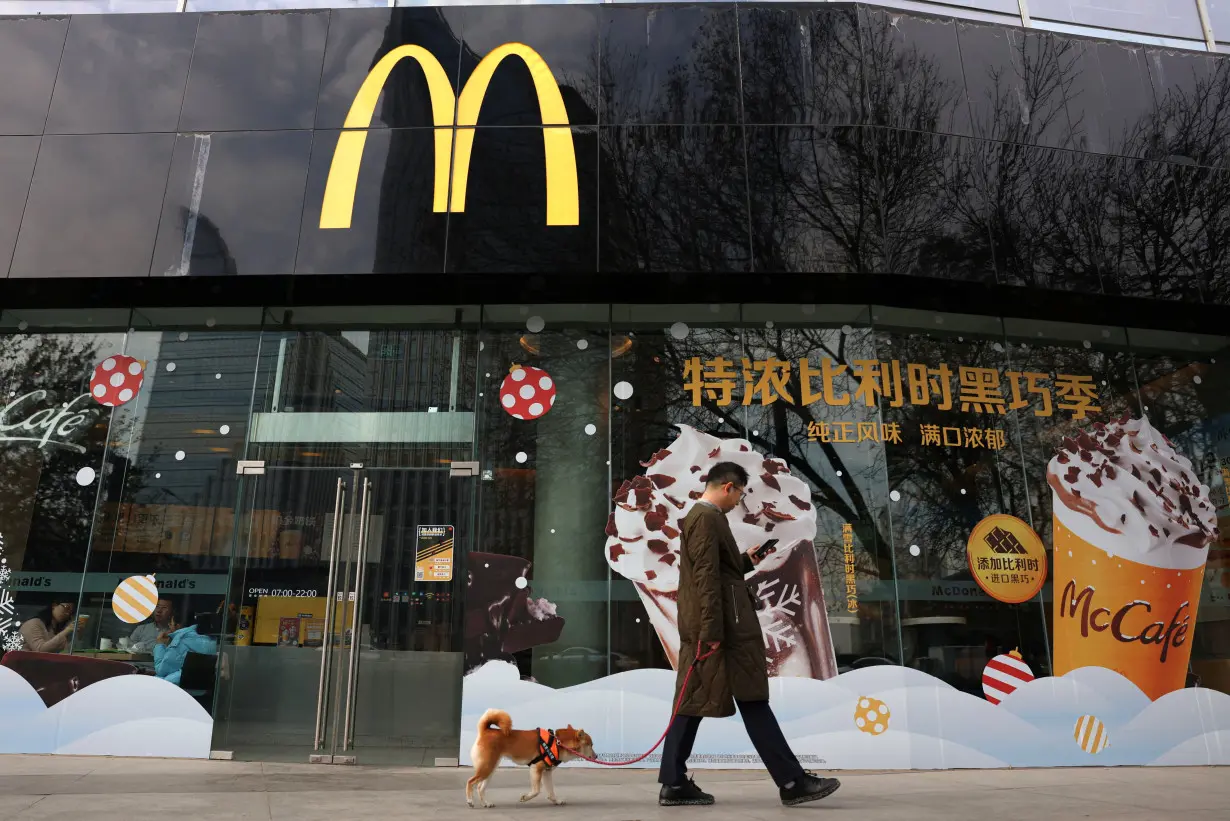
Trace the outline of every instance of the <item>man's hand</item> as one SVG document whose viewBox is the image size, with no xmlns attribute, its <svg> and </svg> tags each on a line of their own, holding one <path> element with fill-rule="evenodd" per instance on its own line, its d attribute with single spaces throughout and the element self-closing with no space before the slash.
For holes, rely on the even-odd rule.
<svg viewBox="0 0 1230 821">
<path fill-rule="evenodd" d="M 757 545 L 748 549 L 745 553 L 753 566 L 758 566 L 764 556 L 759 553 L 761 545 Z"/>
</svg>

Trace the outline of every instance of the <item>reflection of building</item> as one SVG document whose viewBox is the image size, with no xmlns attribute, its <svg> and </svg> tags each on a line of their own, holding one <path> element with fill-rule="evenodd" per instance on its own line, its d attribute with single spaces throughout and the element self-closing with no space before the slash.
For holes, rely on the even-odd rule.
<svg viewBox="0 0 1230 821">
<path fill-rule="evenodd" d="M 85 391 L 98 358 L 123 351 L 149 364 L 139 399 L 77 430 L 83 451 L 10 442 L 25 430 L 14 416 L 0 422 L 0 523 L 24 618 L 59 594 L 96 616 L 74 650 L 122 635 L 107 598 L 122 574 L 155 573 L 184 620 L 227 603 L 222 642 L 228 677 L 214 677 L 215 749 L 269 758 L 321 755 L 416 764 L 454 759 L 474 721 L 462 720 L 463 637 L 481 636 L 483 658 L 513 659 L 518 675 L 559 687 L 633 669 L 652 677 L 671 663 L 631 581 L 611 572 L 601 552 L 616 490 L 673 445 L 676 425 L 749 441 L 809 488 L 771 513 L 814 512 L 814 552 L 840 669 L 903 664 L 975 695 L 983 662 L 1015 648 L 1039 677 L 1051 671 L 1054 583 L 1021 605 L 995 600 L 968 571 L 968 533 L 992 513 L 1016 515 L 1053 546 L 1052 501 L 1045 470 L 1057 446 L 1123 414 L 1146 415 L 1186 456 L 1224 514 L 1227 404 L 1225 153 L 1230 80 L 1227 58 L 1177 49 L 1192 21 L 1174 12 L 1150 28 L 1169 48 L 901 13 L 861 7 L 572 6 L 398 8 L 203 16 L 195 21 L 181 74 L 168 61 L 146 114 L 130 123 L 131 92 L 151 82 L 137 49 L 109 48 L 101 75 L 120 78 L 68 134 L 24 119 L 24 111 L 62 111 L 87 61 L 62 18 L 0 21 L 47 66 L 45 98 L 0 112 L 0 134 L 51 136 L 24 162 L 28 137 L 0 137 L 0 202 L 23 203 L 13 232 L 1 232 L 0 391 L 48 390 L 44 412 Z M 554 103 L 515 57 L 495 69 L 479 111 L 464 210 L 435 211 L 437 160 L 454 186 L 454 156 L 435 155 L 436 107 L 422 66 L 407 58 L 384 85 L 356 176 L 349 227 L 322 228 L 324 194 L 348 112 L 368 72 L 391 49 L 412 44 L 431 54 L 457 97 L 492 50 L 514 39 L 536 50 L 565 111 L 574 155 L 578 224 L 548 225 L 547 177 L 571 182 L 572 166 L 547 152 L 541 119 Z M 1230 692 L 1230 558 L 1213 543 L 1190 647 L 1192 677 Z M 546 370 L 558 402 L 532 421 L 505 412 L 499 386 L 520 363 Z M 195 179 L 149 153 L 175 133 L 225 133 Z M 310 153 L 259 166 L 230 145 L 312 129 Z M 516 557 L 482 608 L 468 607 L 473 554 Z M 451 579 L 419 579 L 424 538 L 453 527 Z M 193 213 L 189 276 L 169 278 L 152 246 L 180 248 Z M 64 187 L 49 149 L 71 143 L 91 186 Z M 263 25 L 296 27 L 301 35 L 268 39 Z M 188 18 L 165 14 L 141 25 L 173 27 Z"/>
</svg>

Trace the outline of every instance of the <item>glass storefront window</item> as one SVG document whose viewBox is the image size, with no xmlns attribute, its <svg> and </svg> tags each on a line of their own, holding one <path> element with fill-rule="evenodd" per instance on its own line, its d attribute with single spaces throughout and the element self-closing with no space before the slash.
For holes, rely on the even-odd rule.
<svg viewBox="0 0 1230 821">
<path fill-rule="evenodd" d="M 15 312 L 1 314 L 0 523 L 6 665 L 40 677 L 52 704 L 82 685 L 121 673 L 168 676 L 213 715 L 213 746 L 246 758 L 448 764 L 467 743 L 466 685 L 490 672 L 558 690 L 636 671 L 670 671 L 680 654 L 676 607 L 680 520 L 702 492 L 707 466 L 730 458 L 749 470 L 748 496 L 731 525 L 742 548 L 777 539 L 774 560 L 750 577 L 776 690 L 784 698 L 796 679 L 824 679 L 886 665 L 984 697 L 988 664 L 1013 655 L 1037 677 L 1071 670 L 1072 624 L 1058 615 L 1089 581 L 1089 542 L 1115 542 L 1079 526 L 1085 492 L 1114 505 L 1115 461 L 1146 436 L 1139 483 L 1153 482 L 1160 499 L 1154 548 L 1174 550 L 1208 533 L 1172 533 L 1156 468 L 1178 465 L 1178 479 L 1207 522 L 1226 518 L 1226 337 L 862 305 L 700 304 L 679 305 L 528 305 Z M 1230 551 L 1217 533 L 1202 568 L 1177 568 L 1184 585 L 1199 587 L 1190 631 L 1174 644 L 1188 685 L 1230 691 Z M 150 646 L 162 634 L 190 627 L 202 639 L 175 670 L 158 670 Z M 128 586 L 153 576 L 150 612 L 132 613 Z M 23 668 L 40 651 L 58 659 L 54 675 Z"/>
</svg>

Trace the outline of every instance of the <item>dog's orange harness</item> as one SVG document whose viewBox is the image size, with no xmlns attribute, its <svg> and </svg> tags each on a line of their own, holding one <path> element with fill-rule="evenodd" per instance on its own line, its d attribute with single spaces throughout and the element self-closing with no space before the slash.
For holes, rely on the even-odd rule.
<svg viewBox="0 0 1230 821">
<path fill-rule="evenodd" d="M 544 763 L 547 770 L 559 766 L 559 743 L 554 732 L 548 729 L 538 728 L 538 738 L 539 755 L 528 763 L 530 767 L 540 762 Z"/>
</svg>

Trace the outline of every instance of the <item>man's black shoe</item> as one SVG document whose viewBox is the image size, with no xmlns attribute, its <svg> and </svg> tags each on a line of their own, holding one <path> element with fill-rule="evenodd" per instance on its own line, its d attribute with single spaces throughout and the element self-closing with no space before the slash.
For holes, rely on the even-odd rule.
<svg viewBox="0 0 1230 821">
<path fill-rule="evenodd" d="M 715 801 L 713 796 L 702 791 L 690 778 L 680 786 L 673 786 L 663 785 L 660 790 L 659 801 L 660 806 L 714 805 Z"/>
<path fill-rule="evenodd" d="M 806 773 L 794 782 L 790 788 L 781 788 L 779 791 L 782 804 L 788 806 L 794 806 L 822 799 L 830 795 L 840 787 L 840 781 L 834 778 L 825 778 L 816 776 L 811 773 Z"/>
</svg>

